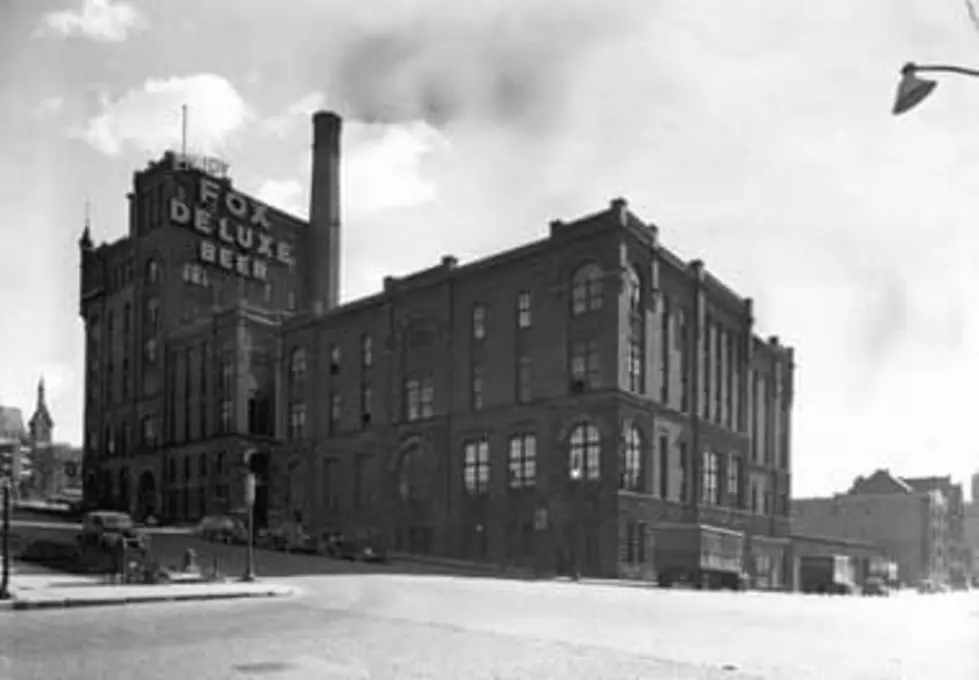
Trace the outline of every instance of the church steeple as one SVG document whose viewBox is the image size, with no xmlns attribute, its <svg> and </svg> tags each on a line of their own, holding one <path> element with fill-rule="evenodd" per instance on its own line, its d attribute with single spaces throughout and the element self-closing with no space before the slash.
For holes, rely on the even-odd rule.
<svg viewBox="0 0 979 680">
<path fill-rule="evenodd" d="M 29 422 L 29 426 L 31 438 L 35 444 L 44 443 L 50 443 L 52 438 L 54 423 L 47 406 L 44 380 L 43 375 L 39 380 L 37 388 L 37 401 L 34 413 Z"/>
<path fill-rule="evenodd" d="M 82 235 L 79 241 L 79 247 L 83 250 L 91 250 L 93 246 L 93 242 L 91 236 L 91 215 L 90 217 L 91 206 L 90 202 L 86 200 L 85 204 L 84 227 Z"/>
</svg>

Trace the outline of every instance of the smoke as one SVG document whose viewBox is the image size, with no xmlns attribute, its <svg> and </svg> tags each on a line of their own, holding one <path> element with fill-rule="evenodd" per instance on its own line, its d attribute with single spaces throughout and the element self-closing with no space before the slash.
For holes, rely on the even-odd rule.
<svg viewBox="0 0 979 680">
<path fill-rule="evenodd" d="M 615 0 L 605 3 L 564 2 L 559 6 L 539 0 L 463 3 L 448 1 L 410 4 L 412 9 L 391 6 L 391 16 L 374 11 L 351 22 L 350 31 L 342 32 L 340 42 L 330 47 L 331 55 L 318 64 L 328 63 L 325 75 L 329 97 L 345 116 L 368 122 L 394 123 L 420 119 L 439 129 L 467 120 L 541 130 L 562 117 L 567 94 L 575 76 L 574 65 L 603 44 L 620 39 L 639 24 L 641 3 L 631 0 Z"/>
</svg>

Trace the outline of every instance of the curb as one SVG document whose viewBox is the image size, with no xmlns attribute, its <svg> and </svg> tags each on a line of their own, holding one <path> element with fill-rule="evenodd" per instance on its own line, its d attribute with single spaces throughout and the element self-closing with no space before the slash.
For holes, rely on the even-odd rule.
<svg viewBox="0 0 979 680">
<path fill-rule="evenodd" d="M 141 604 L 223 600 L 278 597 L 290 596 L 295 594 L 293 590 L 283 591 L 268 590 L 262 591 L 231 593 L 191 593 L 167 595 L 150 595 L 119 598 L 63 599 L 41 600 L 34 601 L 28 600 L 16 600 L 0 602 L 0 611 L 9 610 L 21 611 L 45 609 L 55 609 L 118 606 Z"/>
</svg>

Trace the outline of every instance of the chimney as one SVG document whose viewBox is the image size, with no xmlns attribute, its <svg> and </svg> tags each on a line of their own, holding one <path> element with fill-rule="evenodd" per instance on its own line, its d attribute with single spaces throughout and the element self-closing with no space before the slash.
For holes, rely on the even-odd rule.
<svg viewBox="0 0 979 680">
<path fill-rule="evenodd" d="M 313 132 L 309 224 L 309 252 L 306 262 L 307 305 L 318 314 L 338 306 L 339 297 L 340 265 L 340 143 L 342 120 L 338 114 L 320 110 L 312 115 Z"/>
</svg>

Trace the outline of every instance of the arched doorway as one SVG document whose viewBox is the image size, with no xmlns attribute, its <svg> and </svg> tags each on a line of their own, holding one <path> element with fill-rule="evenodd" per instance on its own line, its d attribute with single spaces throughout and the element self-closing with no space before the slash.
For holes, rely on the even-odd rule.
<svg viewBox="0 0 979 680">
<path fill-rule="evenodd" d="M 122 468 L 119 473 L 119 482 L 118 505 L 119 511 L 128 512 L 131 510 L 130 503 L 131 494 L 130 489 L 130 480 L 128 468 Z"/>
<path fill-rule="evenodd" d="M 139 478 L 137 508 L 137 514 L 140 519 L 144 519 L 157 514 L 156 505 L 156 491 L 155 478 L 150 471 L 144 471 Z"/>
<path fill-rule="evenodd" d="M 402 447 L 396 457 L 394 467 L 394 488 L 398 511 L 394 514 L 395 522 L 393 540 L 395 549 L 407 552 L 429 554 L 434 551 L 434 486 L 437 472 L 424 441 L 412 440 Z"/>
</svg>

